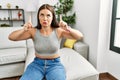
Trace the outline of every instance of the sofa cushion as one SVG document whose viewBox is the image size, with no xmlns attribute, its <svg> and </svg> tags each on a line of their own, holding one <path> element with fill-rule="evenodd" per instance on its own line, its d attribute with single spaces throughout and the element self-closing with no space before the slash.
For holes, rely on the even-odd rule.
<svg viewBox="0 0 120 80">
<path fill-rule="evenodd" d="M 73 48 L 74 44 L 77 40 L 71 39 L 66 39 L 64 43 L 64 47 L 71 48 Z"/>
<path fill-rule="evenodd" d="M 5 78 L 18 76 L 22 75 L 24 71 L 24 63 L 23 62 L 19 62 L 21 63 L 9 64 L 0 66 L 0 76 L 0 80 L 19 80 L 17 79 L 12 79 L 14 78 L 10 79 L 1 79 L 1 78 Z"/>
<path fill-rule="evenodd" d="M 68 48 L 62 48 L 61 50 L 60 48 L 61 61 L 65 67 L 67 79 L 65 80 L 74 80 L 75 78 L 75 80 L 80 78 L 81 79 L 85 78 L 89 76 L 97 75 L 98 73 L 92 65 L 83 57 L 78 53 L 72 49 Z"/>
<path fill-rule="evenodd" d="M 26 40 L 20 41 L 12 41 L 8 39 L 8 35 L 13 31 L 19 29 L 21 29 L 21 27 L 4 27 L 0 28 L 0 48 L 3 48 L 1 49 L 5 48 L 9 48 L 22 47 L 26 47 Z"/>
<path fill-rule="evenodd" d="M 9 49 L 0 49 L 0 65 L 11 63 L 22 62 L 20 61 L 25 61 L 26 56 L 26 52 L 27 52 L 26 48 L 11 48 Z"/>
</svg>

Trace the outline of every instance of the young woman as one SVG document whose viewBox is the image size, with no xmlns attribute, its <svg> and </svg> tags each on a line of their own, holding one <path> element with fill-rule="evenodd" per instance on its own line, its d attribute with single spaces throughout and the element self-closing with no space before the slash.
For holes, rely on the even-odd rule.
<svg viewBox="0 0 120 80">
<path fill-rule="evenodd" d="M 30 37 L 33 41 L 35 49 L 35 56 L 36 56 L 34 60 L 31 64 L 29 64 L 26 70 L 20 79 L 21 80 L 42 80 L 45 76 L 46 80 L 66 80 L 66 75 L 64 67 L 61 63 L 60 60 L 59 50 L 60 46 L 60 42 L 63 37 L 65 38 L 76 39 L 81 39 L 83 37 L 82 33 L 77 30 L 70 28 L 67 24 L 67 23 L 62 20 L 62 16 L 58 25 L 55 15 L 54 9 L 51 5 L 47 4 L 44 4 L 39 8 L 37 16 L 38 17 L 37 22 L 37 26 L 35 27 L 32 26 L 31 20 L 29 20 L 29 22 L 24 24 L 23 29 L 17 30 L 13 32 L 9 35 L 9 39 L 15 41 L 30 39 Z"/>
</svg>

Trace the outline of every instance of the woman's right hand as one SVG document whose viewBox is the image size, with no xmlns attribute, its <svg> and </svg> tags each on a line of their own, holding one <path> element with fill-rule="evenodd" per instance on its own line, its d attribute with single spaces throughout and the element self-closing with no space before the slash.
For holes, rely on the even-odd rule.
<svg viewBox="0 0 120 80">
<path fill-rule="evenodd" d="M 29 30 L 33 27 L 32 24 L 31 20 L 31 16 L 30 15 L 29 20 L 27 23 L 25 23 L 23 27 L 24 27 L 24 31 L 28 31 Z"/>
<path fill-rule="evenodd" d="M 9 39 L 13 41 L 25 40 L 31 38 L 32 35 L 28 32 L 27 31 L 31 29 L 32 29 L 33 25 L 32 27 L 31 17 L 30 17 L 28 22 L 24 24 L 23 29 L 21 29 L 14 31 L 11 33 L 10 32 Z"/>
</svg>

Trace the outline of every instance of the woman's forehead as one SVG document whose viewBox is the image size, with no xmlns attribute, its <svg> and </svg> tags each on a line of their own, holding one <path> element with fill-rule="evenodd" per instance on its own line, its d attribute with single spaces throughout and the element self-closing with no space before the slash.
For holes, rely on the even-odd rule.
<svg viewBox="0 0 120 80">
<path fill-rule="evenodd" d="M 49 10 L 47 9 L 43 9 L 39 12 L 41 13 L 45 14 L 43 13 L 51 14 L 53 13 Z"/>
</svg>

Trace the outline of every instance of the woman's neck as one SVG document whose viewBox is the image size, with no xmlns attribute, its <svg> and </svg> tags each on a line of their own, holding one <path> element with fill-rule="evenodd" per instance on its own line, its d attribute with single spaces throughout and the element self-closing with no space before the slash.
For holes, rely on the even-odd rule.
<svg viewBox="0 0 120 80">
<path fill-rule="evenodd" d="M 40 32 L 44 35 L 48 35 L 54 30 L 50 27 L 46 27 L 45 29 L 43 26 L 41 30 L 40 28 Z"/>
</svg>

